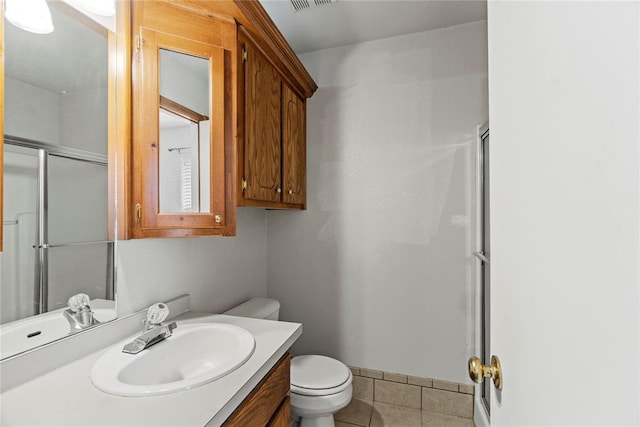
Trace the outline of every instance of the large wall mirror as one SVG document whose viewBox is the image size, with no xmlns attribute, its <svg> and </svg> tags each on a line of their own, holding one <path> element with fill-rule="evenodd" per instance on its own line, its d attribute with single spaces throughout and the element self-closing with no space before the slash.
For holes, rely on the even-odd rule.
<svg viewBox="0 0 640 427">
<path fill-rule="evenodd" d="M 114 245 L 108 236 L 108 162 L 107 155 L 109 132 L 114 132 L 113 95 L 109 93 L 109 60 L 115 29 L 114 1 L 93 1 L 84 6 L 82 0 L 28 2 L 29 9 L 22 0 L 5 0 L 4 42 L 5 46 L 3 238 L 4 250 L 0 257 L 0 328 L 3 358 L 83 330 L 96 323 L 74 323 L 80 316 L 73 317 L 87 308 L 82 297 L 76 298 L 68 309 L 69 298 L 82 293 L 88 297 L 95 321 L 104 322 L 115 318 Z M 51 15 L 50 27 L 36 32 L 22 21 L 30 14 Z M 86 9 L 99 4 L 106 5 L 106 11 Z"/>
</svg>

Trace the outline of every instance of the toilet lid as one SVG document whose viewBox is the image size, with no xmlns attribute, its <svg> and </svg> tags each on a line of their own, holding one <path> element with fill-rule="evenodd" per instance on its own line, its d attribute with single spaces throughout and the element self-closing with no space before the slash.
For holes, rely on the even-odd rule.
<svg viewBox="0 0 640 427">
<path fill-rule="evenodd" d="M 329 357 L 317 355 L 306 355 L 304 356 L 296 356 L 291 361 L 291 385 L 302 389 L 317 390 L 330 389 L 335 388 L 345 383 L 350 377 L 351 372 L 347 366 L 340 362 Z"/>
</svg>

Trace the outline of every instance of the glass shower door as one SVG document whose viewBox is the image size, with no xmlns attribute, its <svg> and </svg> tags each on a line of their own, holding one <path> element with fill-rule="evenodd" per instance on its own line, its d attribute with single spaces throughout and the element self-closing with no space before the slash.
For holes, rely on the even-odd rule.
<svg viewBox="0 0 640 427">
<path fill-rule="evenodd" d="M 49 155 L 48 166 L 48 199 L 47 206 L 48 228 L 48 269 L 49 311 L 66 306 L 69 296 L 79 293 L 85 293 L 92 299 L 111 299 L 113 291 L 112 262 L 113 243 L 108 241 L 107 168 L 105 163 L 55 155 Z"/>
</svg>

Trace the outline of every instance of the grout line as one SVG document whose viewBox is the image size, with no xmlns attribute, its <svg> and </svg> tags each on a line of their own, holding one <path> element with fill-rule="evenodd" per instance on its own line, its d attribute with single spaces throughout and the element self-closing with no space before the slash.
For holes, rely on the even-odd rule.
<svg viewBox="0 0 640 427">
<path fill-rule="evenodd" d="M 400 382 L 386 379 L 382 378 L 375 378 L 370 376 L 362 375 L 354 375 L 353 376 L 370 379 L 374 381 L 374 401 L 375 399 L 375 385 L 376 381 L 384 381 L 390 383 L 402 385 L 413 386 L 424 388 L 431 388 L 437 390 L 445 391 L 459 394 L 474 395 L 475 393 L 474 388 L 472 384 L 458 383 L 442 380 L 420 377 L 413 377 L 418 378 L 428 381 L 426 382 L 431 381 L 431 385 L 425 385 L 407 382 Z M 447 383 L 455 386 L 455 391 L 442 385 L 438 386 L 434 385 L 433 381 Z M 462 388 L 471 386 L 472 394 L 461 390 Z M 384 372 L 378 371 L 383 373 L 384 376 Z"/>
<path fill-rule="evenodd" d="M 385 378 L 385 374 L 390 378 L 398 378 L 398 376 L 405 374 L 390 374 L 383 371 L 371 370 L 366 368 L 350 367 L 353 368 L 352 372 L 357 370 L 360 374 L 354 376 L 371 380 L 373 384 L 372 397 L 371 406 L 372 404 L 372 410 L 369 417 L 369 425 L 373 418 L 373 405 L 377 402 L 388 404 L 401 407 L 405 406 L 386 402 L 382 402 L 377 400 L 378 395 L 377 388 L 383 384 L 378 381 L 384 381 L 388 384 L 394 384 L 400 386 L 418 387 L 420 391 L 419 394 L 419 408 L 408 406 L 406 408 L 416 409 L 420 411 L 425 411 L 424 402 L 425 394 L 428 389 L 440 392 L 452 393 L 465 396 L 471 396 L 472 414 L 474 409 L 473 406 L 475 392 L 475 388 L 472 384 L 457 383 L 449 381 L 407 375 L 407 382 L 403 383 Z M 413 377 L 413 383 L 409 382 L 409 377 Z M 467 404 L 465 398 L 463 406 L 465 409 Z M 443 412 L 444 415 L 455 415 Z M 456 415 L 463 418 L 467 417 Z M 381 378 L 376 377 L 381 376 Z"/>
</svg>

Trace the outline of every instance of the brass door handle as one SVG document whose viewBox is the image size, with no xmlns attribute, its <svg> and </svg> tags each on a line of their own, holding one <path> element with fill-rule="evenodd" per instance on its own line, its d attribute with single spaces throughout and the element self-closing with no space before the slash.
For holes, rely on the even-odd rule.
<svg viewBox="0 0 640 427">
<path fill-rule="evenodd" d="M 470 358 L 468 363 L 469 375 L 472 380 L 476 383 L 480 383 L 487 377 L 493 379 L 494 385 L 498 390 L 502 390 L 502 373 L 500 361 L 497 356 L 493 355 L 491 358 L 491 365 L 483 365 L 481 360 L 479 358 L 475 357 Z"/>
</svg>

